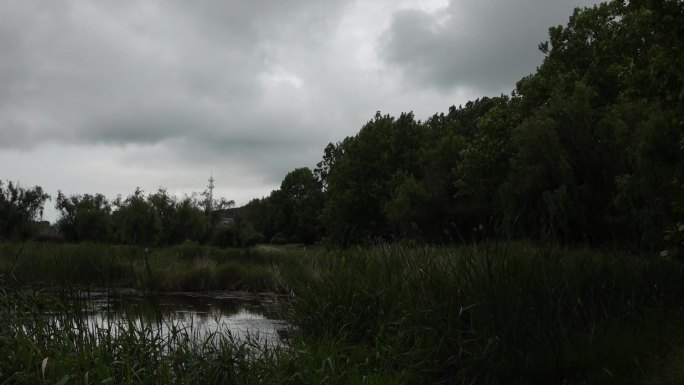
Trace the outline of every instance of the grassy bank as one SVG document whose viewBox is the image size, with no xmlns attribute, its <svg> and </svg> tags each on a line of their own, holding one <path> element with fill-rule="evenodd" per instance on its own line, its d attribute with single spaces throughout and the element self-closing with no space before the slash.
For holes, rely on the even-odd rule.
<svg viewBox="0 0 684 385">
<path fill-rule="evenodd" d="M 684 339 L 684 268 L 679 261 L 586 249 L 540 248 L 525 244 L 488 244 L 475 247 L 441 248 L 378 247 L 370 249 L 284 253 L 270 252 L 256 257 L 237 255 L 234 262 L 269 269 L 271 279 L 293 291 L 292 301 L 286 304 L 285 313 L 295 328 L 293 345 L 285 349 L 270 349 L 216 335 L 220 342 L 193 345 L 181 330 L 172 338 L 160 340 L 141 328 L 115 337 L 105 329 L 101 338 L 68 322 L 42 324 L 25 315 L 40 311 L 39 299 L 20 293 L 4 295 L 5 308 L 0 340 L 15 348 L 1 352 L 0 383 L 35 383 L 45 375 L 48 384 L 69 376 L 69 383 L 94 383 L 111 378 L 114 383 L 275 383 L 298 384 L 320 383 L 359 384 L 401 383 L 420 384 L 459 383 L 488 384 L 674 384 L 681 379 L 681 349 Z M 149 257 L 151 271 L 160 271 L 164 258 L 182 261 L 184 257 L 165 252 Z M 16 303 L 23 303 L 31 311 L 18 310 Z M 48 365 L 44 374 L 40 366 L 47 356 Z M 217 255 L 199 257 L 214 262 Z"/>
<path fill-rule="evenodd" d="M 36 243 L 16 244 L 0 244 L 0 274 L 5 274 L 5 284 L 32 286 L 36 287 L 53 286 L 128 287 L 148 290 L 171 291 L 243 290 L 255 291 L 278 290 L 273 274 L 279 266 L 297 262 L 287 253 L 264 252 L 257 249 L 228 249 L 197 245 L 189 243 L 174 247 L 160 248 L 146 248 L 130 246 L 115 246 L 96 244 L 48 244 Z"/>
</svg>

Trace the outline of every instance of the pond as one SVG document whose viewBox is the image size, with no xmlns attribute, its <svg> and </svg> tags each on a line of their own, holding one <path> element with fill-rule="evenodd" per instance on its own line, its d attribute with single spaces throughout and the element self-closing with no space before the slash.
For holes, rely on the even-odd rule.
<svg viewBox="0 0 684 385">
<path fill-rule="evenodd" d="M 280 345 L 286 341 L 289 329 L 288 324 L 278 317 L 278 302 L 282 297 L 272 293 L 222 292 L 202 293 L 147 293 L 132 290 L 128 291 L 95 291 L 79 292 L 72 299 L 83 309 L 81 317 L 85 324 L 93 330 L 97 328 L 108 328 L 119 331 L 131 322 L 138 326 L 148 326 L 163 339 L 174 331 L 183 330 L 196 341 L 203 342 L 213 334 L 228 336 L 243 341 L 249 339 L 273 346 Z"/>
</svg>

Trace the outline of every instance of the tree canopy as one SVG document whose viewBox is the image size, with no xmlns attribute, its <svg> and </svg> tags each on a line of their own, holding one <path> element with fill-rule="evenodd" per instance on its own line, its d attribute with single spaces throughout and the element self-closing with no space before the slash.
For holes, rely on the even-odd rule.
<svg viewBox="0 0 684 385">
<path fill-rule="evenodd" d="M 42 217 L 44 204 L 51 197 L 38 186 L 31 188 L 25 188 L 10 181 L 4 183 L 0 180 L 0 239 L 7 239 L 24 240 L 30 237 L 36 230 L 36 225 L 35 221 Z"/>
</svg>

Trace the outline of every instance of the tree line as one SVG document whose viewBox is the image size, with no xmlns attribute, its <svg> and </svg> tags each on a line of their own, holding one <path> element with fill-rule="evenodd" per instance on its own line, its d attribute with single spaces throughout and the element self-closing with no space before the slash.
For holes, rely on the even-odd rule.
<svg viewBox="0 0 684 385">
<path fill-rule="evenodd" d="M 222 199 L 209 203 L 210 196 L 206 193 L 189 195 L 179 199 L 171 195 L 161 187 L 159 190 L 146 196 L 141 189 L 137 189 L 125 199 L 119 197 L 110 203 L 103 194 L 90 194 L 66 196 L 59 191 L 55 207 L 59 210 L 60 216 L 56 224 L 61 235 L 69 242 L 97 242 L 151 245 L 167 245 L 181 243 L 187 240 L 200 243 L 212 242 L 217 235 L 213 233 L 214 227 L 220 219 L 218 215 L 222 209 L 232 206 L 233 202 Z M 218 210 L 209 210 L 212 206 Z"/>
<path fill-rule="evenodd" d="M 247 205 L 246 215 L 263 236 L 296 241 L 326 240 L 341 245 L 401 239 L 435 242 L 451 242 L 491 236 L 522 237 L 537 239 L 552 237 L 563 242 L 593 244 L 617 243 L 641 249 L 652 249 L 670 245 L 681 247 L 684 236 L 684 69 L 684 14 L 682 1 L 614 1 L 574 11 L 567 25 L 549 28 L 549 40 L 538 46 L 546 56 L 536 72 L 519 80 L 511 95 L 481 98 L 419 122 L 411 112 L 395 117 L 378 113 L 355 135 L 327 146 L 315 170 L 297 169 L 286 176 L 280 189 Z"/>
<path fill-rule="evenodd" d="M 179 244 L 187 241 L 222 246 L 242 246 L 252 234 L 236 233 L 231 226 L 219 226 L 225 212 L 235 204 L 224 198 L 212 199 L 207 191 L 178 198 L 170 194 L 163 188 L 147 195 L 138 188 L 126 198 L 118 197 L 111 202 L 102 194 L 65 195 L 60 190 L 55 200 L 55 207 L 60 215 L 52 228 L 38 221 L 42 214 L 45 203 L 51 198 L 41 187 L 25 188 L 11 182 L 4 183 L 0 181 L 0 239 L 21 240 L 34 238 L 75 243 L 82 242 L 155 246 Z M 249 239 L 252 244 L 259 239 Z"/>
<path fill-rule="evenodd" d="M 255 242 L 327 242 L 340 246 L 381 241 L 408 240 L 433 243 L 460 242 L 489 237 L 553 239 L 563 242 L 597 245 L 611 243 L 647 250 L 668 247 L 676 252 L 684 243 L 684 99 L 683 2 L 675 0 L 639 1 L 614 1 L 574 11 L 567 25 L 549 28 L 549 39 L 538 46 L 545 56 L 536 72 L 519 80 L 511 94 L 477 99 L 420 121 L 410 112 L 395 117 L 378 113 L 354 135 L 326 146 L 317 168 L 297 168 L 285 176 L 279 189 L 260 199 L 255 199 L 239 210 L 223 244 L 247 244 Z M 138 191 L 126 199 L 109 203 L 101 196 L 57 197 L 60 230 L 67 240 L 176 243 L 188 239 L 209 243 L 215 219 L 191 198 L 174 200 L 162 191 L 145 197 Z M 89 214 L 84 224 L 102 214 L 104 227 L 82 224 L 76 219 L 79 206 Z M 45 195 L 38 188 L 24 192 L 38 201 Z M 35 214 L 40 206 L 27 206 L 26 211 Z M 0 223 L 5 234 L 8 225 Z"/>
</svg>

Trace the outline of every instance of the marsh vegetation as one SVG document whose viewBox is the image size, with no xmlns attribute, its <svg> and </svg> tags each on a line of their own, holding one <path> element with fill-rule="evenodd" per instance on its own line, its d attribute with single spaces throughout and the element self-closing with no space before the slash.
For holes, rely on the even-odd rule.
<svg viewBox="0 0 684 385">
<path fill-rule="evenodd" d="M 617 252 L 537 246 L 529 243 L 489 242 L 473 246 L 451 247 L 420 247 L 386 246 L 338 251 L 292 249 L 261 256 L 269 265 L 275 287 L 287 293 L 279 303 L 278 312 L 291 326 L 287 344 L 274 346 L 255 339 L 237 338 L 226 329 L 207 335 L 197 344 L 191 330 L 169 322 L 170 333 L 162 336 L 155 332 L 154 323 L 139 323 L 132 315 L 116 319 L 127 325 L 123 330 L 112 325 L 94 328 L 83 323 L 82 310 L 59 300 L 53 292 L 10 288 L 5 281 L 2 299 L 2 354 L 1 379 L 13 383 L 56 382 L 68 377 L 68 383 L 97 383 L 108 379 L 115 383 L 180 383 L 203 381 L 209 383 L 419 383 L 575 383 L 640 384 L 654 376 L 673 345 L 681 343 L 683 335 L 684 267 L 677 261 L 659 257 L 648 258 Z M 60 315 L 56 319 L 42 316 L 46 311 Z M 192 263 L 204 263 L 199 255 Z"/>
</svg>

